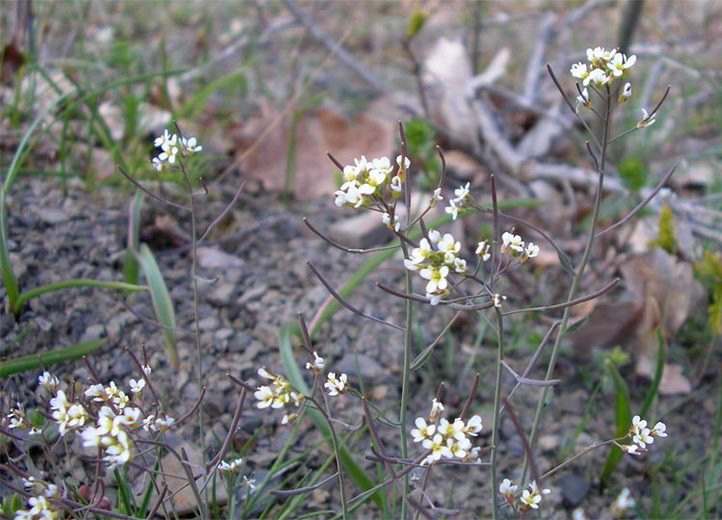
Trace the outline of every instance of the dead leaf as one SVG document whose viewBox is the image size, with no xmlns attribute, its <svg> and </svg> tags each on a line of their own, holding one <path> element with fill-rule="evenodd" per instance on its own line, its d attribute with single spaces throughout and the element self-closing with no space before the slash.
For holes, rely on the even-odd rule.
<svg viewBox="0 0 722 520">
<path fill-rule="evenodd" d="M 13 41 L 5 45 L 0 53 L 0 82 L 7 84 L 12 84 L 15 80 L 16 75 L 25 62 L 25 57 Z"/>
<path fill-rule="evenodd" d="M 666 364 L 664 368 L 662 377 L 660 381 L 659 392 L 662 395 L 670 395 L 689 394 L 692 390 L 692 386 L 690 382 L 682 373 L 682 368 L 680 365 L 672 364 Z"/>
<path fill-rule="evenodd" d="M 423 62 L 423 80 L 429 100 L 430 116 L 434 123 L 445 129 L 452 137 L 456 141 L 473 149 L 477 147 L 477 130 L 476 119 L 467 101 L 467 94 L 472 74 L 472 66 L 463 43 L 458 39 L 439 38 Z"/>
<path fill-rule="evenodd" d="M 369 114 L 362 114 L 353 120 L 326 108 L 319 108 L 302 116 L 297 122 L 295 130 L 296 147 L 295 168 L 292 191 L 299 200 L 307 200 L 322 195 L 330 195 L 336 188 L 333 172 L 335 168 L 326 155 L 329 151 L 343 164 L 351 163 L 354 157 L 364 155 L 369 158 L 389 155 L 394 150 L 395 125 Z M 261 181 L 267 190 L 282 191 L 286 184 L 286 172 L 292 126 L 290 116 L 280 114 L 272 107 L 264 105 L 260 117 L 252 120 L 235 132 L 233 136 L 238 152 L 243 157 L 242 168 L 244 177 Z"/>
</svg>

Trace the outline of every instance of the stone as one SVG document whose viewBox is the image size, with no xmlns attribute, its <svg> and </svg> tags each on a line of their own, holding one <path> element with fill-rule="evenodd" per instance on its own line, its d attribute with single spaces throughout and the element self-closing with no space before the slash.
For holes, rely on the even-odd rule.
<svg viewBox="0 0 722 520">
<path fill-rule="evenodd" d="M 61 209 L 56 208 L 40 207 L 36 207 L 32 210 L 41 220 L 48 224 L 52 225 L 61 223 L 66 222 L 69 218 L 66 212 Z"/>
<path fill-rule="evenodd" d="M 217 329 L 219 325 L 219 320 L 214 316 L 210 316 L 199 320 L 198 325 L 201 331 L 208 331 Z"/>
<path fill-rule="evenodd" d="M 99 338 L 105 335 L 105 329 L 104 325 L 100 324 L 95 324 L 88 326 L 80 339 L 80 342 L 84 342 Z"/>
<path fill-rule="evenodd" d="M 330 237 L 335 241 L 349 248 L 367 248 L 387 242 L 390 238 L 390 232 L 382 222 L 380 214 L 373 212 L 364 212 L 334 223 L 330 226 L 329 233 Z"/>
<path fill-rule="evenodd" d="M 239 269 L 243 268 L 244 264 L 243 260 L 235 256 L 216 248 L 206 247 L 200 247 L 197 251 L 198 263 L 200 267 L 208 269 Z"/>
<path fill-rule="evenodd" d="M 224 282 L 219 282 L 215 288 L 207 295 L 208 302 L 214 305 L 222 307 L 228 305 L 233 301 L 236 288 L 235 284 Z"/>
<path fill-rule="evenodd" d="M 555 486 L 560 489 L 563 502 L 569 507 L 573 508 L 579 505 L 589 492 L 590 484 L 580 475 L 573 473 L 566 473 L 558 479 Z"/>
<path fill-rule="evenodd" d="M 556 435 L 541 435 L 538 440 L 538 447 L 545 453 L 552 452 L 559 448 L 560 444 L 559 437 Z"/>
<path fill-rule="evenodd" d="M 177 514 L 182 517 L 196 513 L 198 504 L 194 493 L 188 481 L 183 463 L 172 453 L 168 453 L 160 461 L 161 470 L 166 475 L 165 483 L 168 487 L 167 496 L 171 496 Z M 202 471 L 203 466 L 202 455 L 198 448 L 187 442 L 182 442 L 176 449 L 177 453 L 182 456 L 181 450 L 185 450 L 192 471 L 197 473 Z M 225 485 L 216 486 L 216 499 L 220 505 L 224 505 L 228 499 Z M 204 473 L 195 480 L 197 489 L 203 489 L 206 476 Z M 158 496 L 154 489 L 150 503 L 154 503 Z M 138 502 L 143 499 L 140 494 L 136 497 Z"/>
<path fill-rule="evenodd" d="M 352 352 L 347 352 L 338 364 L 336 364 L 336 371 L 346 373 L 350 378 L 355 379 L 359 377 L 363 378 L 364 382 L 369 383 L 381 380 L 387 371 L 374 359 L 364 354 L 358 354 L 358 357 Z"/>
</svg>

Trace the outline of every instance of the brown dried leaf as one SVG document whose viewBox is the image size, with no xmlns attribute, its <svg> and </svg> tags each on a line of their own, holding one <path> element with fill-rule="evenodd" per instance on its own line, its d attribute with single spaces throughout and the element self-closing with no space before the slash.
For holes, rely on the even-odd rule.
<svg viewBox="0 0 722 520">
<path fill-rule="evenodd" d="M 306 200 L 322 195 L 330 195 L 336 188 L 333 173 L 335 168 L 326 155 L 329 150 L 340 161 L 345 164 L 362 154 L 369 158 L 388 155 L 394 148 L 395 125 L 368 114 L 363 114 L 352 120 L 327 108 L 320 108 L 302 116 L 296 125 L 295 133 L 296 141 L 296 168 L 292 191 L 299 200 Z M 265 189 L 279 191 L 284 189 L 286 181 L 286 172 L 292 125 L 290 117 L 268 106 L 264 106 L 260 117 L 250 121 L 233 135 L 238 152 L 243 156 L 243 173 L 245 178 L 259 180 L 263 183 Z"/>
</svg>

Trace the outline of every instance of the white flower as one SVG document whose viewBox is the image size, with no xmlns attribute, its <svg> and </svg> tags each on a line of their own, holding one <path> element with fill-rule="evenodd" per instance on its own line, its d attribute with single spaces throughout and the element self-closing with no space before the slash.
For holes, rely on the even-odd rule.
<svg viewBox="0 0 722 520">
<path fill-rule="evenodd" d="M 636 127 L 639 129 L 647 127 L 653 125 L 656 121 L 655 117 L 649 115 L 646 109 L 642 108 L 643 117 L 637 122 Z"/>
<path fill-rule="evenodd" d="M 421 464 L 425 464 L 440 460 L 442 456 L 448 458 L 452 458 L 453 454 L 447 445 L 445 444 L 444 439 L 441 434 L 437 433 L 430 439 L 428 438 L 423 440 L 422 445 L 425 449 L 429 449 L 433 451 Z"/>
<path fill-rule="evenodd" d="M 455 199 L 453 199 L 455 202 L 460 203 L 469 195 L 469 189 L 470 183 L 468 182 L 464 185 L 462 185 L 458 188 L 454 190 Z"/>
<path fill-rule="evenodd" d="M 501 308 L 503 301 L 507 300 L 507 297 L 498 293 L 495 293 L 492 298 L 493 303 L 494 307 L 499 308 Z"/>
<path fill-rule="evenodd" d="M 631 68 L 636 62 L 636 57 L 637 56 L 633 55 L 628 58 L 624 55 L 618 52 L 609 62 L 607 66 L 615 77 L 619 77 L 623 75 L 627 69 Z"/>
<path fill-rule="evenodd" d="M 393 177 L 392 178 L 389 185 L 392 191 L 397 192 L 401 192 L 402 190 L 402 181 L 401 179 L 398 175 Z"/>
<path fill-rule="evenodd" d="M 576 98 L 578 105 L 582 105 L 586 108 L 590 108 L 592 103 L 588 93 L 588 89 L 586 87 L 582 90 L 581 95 L 580 95 L 576 97 Z"/>
<path fill-rule="evenodd" d="M 511 254 L 519 253 L 523 252 L 524 248 L 524 243 L 522 240 L 521 236 L 508 232 L 504 232 L 502 235 L 502 253 L 511 250 Z"/>
<path fill-rule="evenodd" d="M 462 459 L 466 457 L 468 453 L 471 448 L 471 442 L 465 437 L 459 440 L 454 438 L 447 438 L 447 447 L 454 457 Z"/>
<path fill-rule="evenodd" d="M 188 152 L 193 153 L 202 151 L 202 146 L 198 145 L 196 137 L 191 137 L 187 139 L 184 137 L 182 137 L 181 140 L 182 147 Z"/>
<path fill-rule="evenodd" d="M 606 51 L 604 47 L 597 47 L 593 49 L 589 48 L 586 52 L 588 61 L 593 62 L 597 62 L 597 64 L 601 64 L 601 62 L 608 62 L 617 54 L 617 50 L 613 49 Z"/>
<path fill-rule="evenodd" d="M 620 103 L 624 103 L 625 102 L 631 97 L 632 93 L 631 83 L 627 82 L 624 86 L 623 90 L 620 95 L 618 99 L 619 104 Z"/>
<path fill-rule="evenodd" d="M 88 398 L 93 398 L 94 401 L 100 402 L 104 401 L 105 391 L 105 387 L 101 384 L 95 384 L 90 386 L 85 390 L 84 395 Z"/>
<path fill-rule="evenodd" d="M 251 491 L 255 490 L 256 486 L 256 484 L 255 486 L 256 480 L 253 478 L 248 478 L 245 474 L 242 478 L 242 485 L 249 488 Z"/>
<path fill-rule="evenodd" d="M 636 414 L 633 418 L 632 423 L 632 431 L 635 433 L 647 427 L 647 422 L 646 420 L 642 420 L 640 416 Z"/>
<path fill-rule="evenodd" d="M 407 157 L 403 157 L 404 161 L 404 165 L 402 168 L 406 170 L 410 168 L 411 162 L 409 158 Z M 401 167 L 402 156 L 398 155 L 396 158 L 396 162 L 399 167 Z"/>
<path fill-rule="evenodd" d="M 488 261 L 491 256 L 490 250 L 490 246 L 486 240 L 479 242 L 477 247 L 475 253 L 478 256 L 484 261 Z"/>
<path fill-rule="evenodd" d="M 394 214 L 394 223 L 392 227 L 391 222 L 391 217 L 389 213 L 384 212 L 382 215 L 382 221 L 385 225 L 391 229 L 393 229 L 397 232 L 398 232 L 400 228 L 400 224 L 399 220 L 398 215 Z"/>
<path fill-rule="evenodd" d="M 313 351 L 314 361 L 306 363 L 306 370 L 322 370 L 324 367 L 324 359 L 318 355 L 317 351 Z"/>
<path fill-rule="evenodd" d="M 38 379 L 38 383 L 45 388 L 50 391 L 54 390 L 59 384 L 59 379 L 55 376 L 50 374 L 49 372 L 45 371 Z"/>
<path fill-rule="evenodd" d="M 156 138 L 154 142 L 154 146 L 159 148 L 164 149 L 171 146 L 175 146 L 177 141 L 177 136 L 174 134 L 170 134 L 167 129 L 164 129 L 164 134 Z"/>
<path fill-rule="evenodd" d="M 540 493 L 535 480 L 530 485 L 530 490 L 524 490 L 520 499 L 523 506 L 527 508 L 538 509 L 543 495 L 550 493 L 550 489 L 543 489 Z"/>
<path fill-rule="evenodd" d="M 667 437 L 666 429 L 666 425 L 662 422 L 657 422 L 650 432 L 651 435 L 655 437 Z"/>
<path fill-rule="evenodd" d="M 499 487 L 499 493 L 505 496 L 509 501 L 509 499 L 513 500 L 517 492 L 518 486 L 514 484 L 510 479 L 504 479 Z"/>
<path fill-rule="evenodd" d="M 583 81 L 583 85 L 586 86 L 591 82 L 598 86 L 602 86 L 608 82 L 609 78 L 603 69 L 593 69 L 589 74 Z"/>
<path fill-rule="evenodd" d="M 632 445 L 619 445 L 620 449 L 624 452 L 631 455 L 641 455 L 642 451 L 641 453 L 639 446 L 635 444 L 630 444 Z"/>
<path fill-rule="evenodd" d="M 430 294 L 445 290 L 448 285 L 446 278 L 449 273 L 449 268 L 444 265 L 439 268 L 435 267 L 428 267 L 419 271 L 422 278 L 429 280 L 426 287 L 426 293 Z"/>
<path fill-rule="evenodd" d="M 106 461 L 111 469 L 126 464 L 130 459 L 131 454 L 130 449 L 131 443 L 129 437 L 125 431 L 120 431 L 117 436 L 108 438 L 112 443 L 106 447 L 105 451 L 106 455 L 102 460 Z"/>
<path fill-rule="evenodd" d="M 243 460 L 241 457 L 236 459 L 229 462 L 223 461 L 218 465 L 218 470 L 222 472 L 229 473 L 233 473 L 237 472 L 240 468 L 242 464 Z"/>
<path fill-rule="evenodd" d="M 467 264 L 466 260 L 459 258 L 454 258 L 453 263 L 455 272 L 460 274 L 464 274 L 468 271 Z"/>
<path fill-rule="evenodd" d="M 445 212 L 452 215 L 452 220 L 454 220 L 455 221 L 458 217 L 458 213 L 459 209 L 456 205 L 455 201 L 453 199 L 449 201 L 449 206 L 445 207 Z"/>
<path fill-rule="evenodd" d="M 453 236 L 449 233 L 446 233 L 438 244 L 438 250 L 448 255 L 446 259 L 447 262 L 453 262 L 453 260 L 459 252 L 461 247 L 460 242 L 455 240 Z"/>
<path fill-rule="evenodd" d="M 155 168 L 158 171 L 162 171 L 162 170 L 164 166 L 164 162 L 158 157 L 154 157 L 152 160 L 152 164 Z"/>
<path fill-rule="evenodd" d="M 129 384 L 131 389 L 131 393 L 138 394 L 142 392 L 146 385 L 146 381 L 142 378 L 138 380 L 132 379 L 129 380 Z"/>
<path fill-rule="evenodd" d="M 372 160 L 372 166 L 371 170 L 377 170 L 380 179 L 381 174 L 384 178 L 392 172 L 392 169 L 390 161 L 387 157 L 377 158 Z M 400 155 L 397 159 L 397 164 L 401 165 L 400 164 Z M 410 162 L 408 158 L 406 158 L 406 163 L 410 166 Z"/>
<path fill-rule="evenodd" d="M 257 373 L 260 377 L 271 380 L 275 379 L 275 377 L 270 373 L 268 371 L 265 367 L 262 367 L 257 370 Z"/>
<path fill-rule="evenodd" d="M 537 257 L 539 253 L 540 249 L 538 245 L 536 245 L 529 241 L 526 246 L 522 255 L 520 259 L 521 262 L 525 262 L 527 259 Z"/>
<path fill-rule="evenodd" d="M 635 506 L 636 502 L 634 498 L 631 497 L 631 493 L 629 488 L 624 488 L 620 493 L 615 500 L 612 505 L 612 511 L 615 517 L 620 517 L 624 515 L 627 510 Z"/>
<path fill-rule="evenodd" d="M 146 376 L 150 376 L 152 372 L 152 368 L 148 365 L 143 365 L 142 368 L 143 371 Z"/>
<path fill-rule="evenodd" d="M 584 80 L 588 77 L 589 73 L 587 70 L 587 65 L 581 62 L 573 64 L 570 70 L 571 75 L 576 78 Z"/>
<path fill-rule="evenodd" d="M 480 415 L 474 415 L 467 421 L 463 431 L 466 434 L 473 436 L 477 436 L 482 429 L 482 423 Z"/>
<path fill-rule="evenodd" d="M 655 438 L 650 435 L 651 431 L 647 428 L 642 429 L 638 430 L 636 434 L 632 438 L 633 442 L 637 444 L 642 449 L 646 448 L 646 444 L 652 444 Z"/>
<path fill-rule="evenodd" d="M 430 207 L 434 207 L 437 201 L 443 200 L 443 196 L 441 194 L 441 190 L 442 189 L 439 188 L 435 189 L 431 196 L 430 201 L 429 203 Z"/>
<path fill-rule="evenodd" d="M 347 376 L 344 372 L 337 379 L 335 372 L 330 372 L 327 377 L 327 381 L 324 383 L 324 387 L 327 388 L 328 392 L 330 396 L 336 396 L 343 392 L 347 385 Z"/>
<path fill-rule="evenodd" d="M 447 437 L 452 437 L 460 441 L 466 438 L 464 431 L 465 427 L 464 422 L 460 418 L 456 418 L 454 422 L 450 423 L 446 418 L 442 418 L 439 425 L 438 432 Z"/>
<path fill-rule="evenodd" d="M 411 434 L 413 438 L 414 442 L 421 442 L 425 439 L 432 438 L 435 432 L 436 428 L 435 424 L 427 424 L 425 419 L 421 417 L 417 417 L 415 421 L 416 428 L 411 430 Z"/>
<path fill-rule="evenodd" d="M 272 390 L 269 386 L 260 386 L 254 394 L 254 397 L 258 400 L 257 407 L 260 409 L 266 408 L 272 405 L 274 401 L 275 396 Z"/>
<path fill-rule="evenodd" d="M 430 413 L 430 417 L 432 421 L 433 422 L 438 415 L 443 411 L 444 411 L 444 407 L 442 403 L 435 398 L 434 398 L 432 402 L 431 410 Z"/>
<path fill-rule="evenodd" d="M 437 244 L 441 239 L 441 234 L 439 231 L 435 230 L 431 229 L 433 230 L 429 230 L 428 235 L 429 241 L 433 244 Z"/>
<path fill-rule="evenodd" d="M 171 417 L 166 416 L 164 417 L 159 417 L 155 419 L 154 424 L 154 428 L 158 431 L 166 432 L 175 422 L 175 419 Z"/>
</svg>

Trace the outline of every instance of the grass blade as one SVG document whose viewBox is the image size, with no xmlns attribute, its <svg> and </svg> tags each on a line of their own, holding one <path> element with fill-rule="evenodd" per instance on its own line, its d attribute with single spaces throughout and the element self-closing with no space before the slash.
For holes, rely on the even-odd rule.
<svg viewBox="0 0 722 520">
<path fill-rule="evenodd" d="M 141 190 L 137 190 L 134 198 L 129 208 L 128 225 L 128 244 L 123 266 L 124 278 L 127 283 L 139 284 L 140 266 L 135 253 L 140 248 L 140 232 L 141 212 L 144 195 Z"/>
<path fill-rule="evenodd" d="M 5 361 L 0 366 L 0 378 L 4 378 L 14 374 L 37 369 L 54 364 L 78 359 L 91 353 L 103 346 L 108 341 L 105 338 L 101 338 L 38 354 L 33 354 Z"/>
<path fill-rule="evenodd" d="M 632 421 L 632 417 L 628 387 L 615 365 L 609 364 L 608 368 L 612 377 L 615 389 L 615 409 L 616 437 L 624 436 L 628 431 Z M 601 476 L 601 481 L 603 487 L 625 453 L 618 446 L 612 446 Z"/>
<path fill-rule="evenodd" d="M 644 418 L 647 414 L 656 397 L 663 373 L 666 359 L 666 342 L 662 332 L 661 328 L 657 328 L 658 349 L 657 360 L 654 379 L 646 394 L 645 400 L 640 410 L 640 416 Z"/>
<path fill-rule="evenodd" d="M 17 300 L 13 311 L 17 314 L 25 303 L 32 299 L 48 293 L 75 288 L 99 288 L 112 289 L 132 292 L 136 292 L 148 290 L 148 286 L 130 284 L 122 282 L 101 281 L 92 279 L 72 279 L 70 280 L 65 280 L 55 283 L 41 286 L 25 292 L 21 294 Z"/>
<path fill-rule="evenodd" d="M 172 364 L 177 367 L 178 365 L 178 359 L 176 347 L 176 324 L 174 308 L 171 298 L 157 263 L 152 253 L 146 244 L 142 244 L 138 250 L 137 258 L 150 289 L 152 301 L 156 318 L 160 324 L 164 327 L 163 332 L 165 337 L 167 353 Z"/>
</svg>

